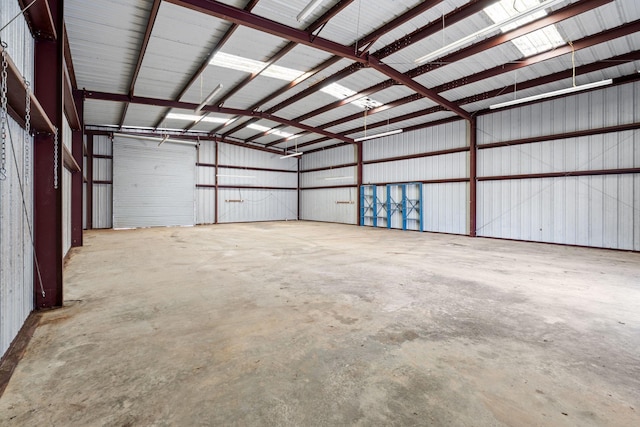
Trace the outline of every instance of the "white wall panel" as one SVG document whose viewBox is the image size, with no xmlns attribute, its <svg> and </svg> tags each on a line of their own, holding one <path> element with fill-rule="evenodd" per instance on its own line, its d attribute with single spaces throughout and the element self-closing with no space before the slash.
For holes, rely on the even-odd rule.
<svg viewBox="0 0 640 427">
<path fill-rule="evenodd" d="M 218 168 L 218 184 L 222 186 L 248 186 L 281 187 L 297 189 L 297 174 L 289 172 L 263 171 L 257 170 L 249 170 L 230 168 Z"/>
<path fill-rule="evenodd" d="M 347 185 L 357 185 L 357 167 L 353 166 L 349 167 L 345 167 L 304 173 L 301 174 L 301 187 L 304 188 L 311 187 Z"/>
<path fill-rule="evenodd" d="M 478 155 L 478 170 L 479 176 L 500 176 L 504 175 L 612 169 L 640 167 L 640 150 L 635 147 L 640 146 L 640 132 L 632 131 L 602 134 L 578 138 L 571 138 L 567 139 L 479 150 Z"/>
<path fill-rule="evenodd" d="M 468 146 L 467 135 L 466 122 L 462 120 L 454 122 L 390 136 L 363 142 L 363 157 L 364 161 L 374 160 L 443 150 Z"/>
<path fill-rule="evenodd" d="M 138 139 L 115 137 L 114 142 L 113 158 L 114 164 L 113 189 L 113 228 L 122 228 L 160 226 L 195 225 L 195 175 L 196 151 L 194 146 L 169 143 L 160 146 L 156 143 Z"/>
<path fill-rule="evenodd" d="M 198 150 L 198 163 L 215 164 L 215 143 L 210 141 L 201 141 Z"/>
<path fill-rule="evenodd" d="M 451 154 L 405 160 L 364 165 L 363 174 L 363 184 L 376 183 L 386 183 L 440 179 L 463 178 L 468 177 L 468 159 L 469 153 L 465 152 Z"/>
<path fill-rule="evenodd" d="M 301 159 L 301 170 L 329 167 L 337 165 L 353 163 L 357 162 L 357 150 L 355 145 L 346 144 L 338 147 L 303 155 Z"/>
<path fill-rule="evenodd" d="M 94 229 L 99 229 L 112 228 L 113 224 L 112 219 L 113 206 L 112 193 L 112 184 L 102 183 L 93 183 L 93 191 L 92 224 Z M 93 181 L 112 182 L 113 176 L 113 159 L 93 158 Z M 111 137 L 103 135 L 93 135 L 93 155 L 113 156 L 113 143 Z"/>
<path fill-rule="evenodd" d="M 202 185 L 215 185 L 216 171 L 216 167 L 202 166 L 198 166 L 196 169 L 197 176 L 196 179 L 196 183 Z"/>
<path fill-rule="evenodd" d="M 216 192 L 214 188 L 196 188 L 196 205 L 197 209 L 196 216 L 196 224 L 211 224 L 215 223 L 215 198 Z"/>
<path fill-rule="evenodd" d="M 504 238 L 632 250 L 640 250 L 640 174 L 530 179 L 480 182 L 478 186 L 478 235 Z"/>
<path fill-rule="evenodd" d="M 440 184 L 423 184 L 423 208 L 424 222 L 423 231 L 437 232 L 459 234 L 468 234 L 468 227 L 467 227 L 469 204 L 469 183 L 444 183 Z"/>
<path fill-rule="evenodd" d="M 109 229 L 113 227 L 112 200 L 112 185 L 106 184 L 93 184 L 93 191 L 92 220 L 94 230 L 95 229 Z"/>
<path fill-rule="evenodd" d="M 218 219 L 220 223 L 265 221 L 292 220 L 297 220 L 297 190 L 274 190 L 252 189 L 230 189 L 224 188 L 219 190 L 219 214 Z M 242 202 L 232 202 L 228 200 L 242 200 Z"/>
<path fill-rule="evenodd" d="M 7 123 L 8 140 L 5 147 L 6 165 L 6 179 L 0 181 L 0 357 L 4 354 L 22 326 L 25 320 L 33 308 L 33 254 L 29 229 L 33 224 L 33 193 L 32 189 L 33 175 L 32 169 L 33 163 L 33 138 L 27 137 L 28 149 L 25 149 L 25 131 L 9 116 Z"/>
<path fill-rule="evenodd" d="M 71 220 L 72 198 L 72 173 L 64 167 L 60 181 L 62 192 L 62 226 L 63 248 L 63 256 L 66 256 L 71 247 L 71 240 L 72 224 Z M 63 121 L 63 127 L 61 135 L 61 141 L 71 152 L 72 146 L 72 132 L 66 116 Z"/>
<path fill-rule="evenodd" d="M 505 110 L 478 117 L 478 144 L 506 141 L 532 137 L 633 123 L 640 121 L 640 110 L 637 106 L 637 100 L 640 93 L 640 82 L 634 82 L 557 99 L 545 101 L 517 108 Z"/>
<path fill-rule="evenodd" d="M 301 191 L 301 219 L 305 220 L 316 221 L 332 222 L 348 224 L 358 224 L 357 202 L 359 195 L 358 188 L 353 188 L 318 189 Z M 354 202 L 352 203 L 337 203 L 339 202 Z"/>
<path fill-rule="evenodd" d="M 297 171 L 298 158 L 294 158 L 280 159 L 280 155 L 276 154 L 223 143 L 219 143 L 219 165 L 228 165 L 250 167 L 254 167 Z"/>
</svg>

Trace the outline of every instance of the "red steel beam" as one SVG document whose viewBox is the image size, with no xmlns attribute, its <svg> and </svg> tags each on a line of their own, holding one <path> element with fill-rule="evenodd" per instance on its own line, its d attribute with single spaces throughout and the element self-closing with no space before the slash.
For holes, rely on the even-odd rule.
<svg viewBox="0 0 640 427">
<path fill-rule="evenodd" d="M 440 3 L 443 0 L 432 0 L 423 2 L 352 44 L 350 47 L 354 48 L 365 45 L 367 49 L 383 35 L 416 17 Z M 363 64 L 355 63 L 316 84 L 270 108 L 266 111 L 273 113 L 317 91 L 323 87 L 339 80 L 363 68 Z M 335 64 L 342 58 L 338 56 L 333 56 L 309 72 L 304 80 L 297 81 L 283 87 L 252 105 L 249 109 L 255 109 L 285 93 L 286 91 L 308 79 L 319 72 Z M 416 42 L 430 35 L 426 33 L 414 34 L 404 37 L 398 41 L 394 42 L 405 47 Z M 229 136 L 253 121 L 238 125 L 225 132 L 223 136 Z M 486 5 L 496 0 L 474 0 L 472 3 Z M 475 8 L 466 5 L 453 11 L 462 15 L 461 10 L 466 8 L 471 9 L 475 12 Z M 248 139 L 258 138 L 261 134 L 257 134 Z M 214 132 L 226 126 L 224 125 L 213 130 Z M 438 20 L 434 28 L 440 24 L 442 20 Z M 363 49 L 358 48 L 360 57 Z M 452 18 L 452 23 L 457 21 Z"/>
<path fill-rule="evenodd" d="M 213 57 L 231 37 L 238 27 L 238 24 L 232 24 L 225 33 L 216 43 L 205 59 L 200 65 L 196 71 L 182 88 L 179 93 L 174 99 L 178 102 L 186 93 L 204 71 Z M 249 12 L 255 7 L 259 0 L 250 0 L 247 4 L 244 9 Z M 162 123 L 168 111 L 167 109 L 162 115 L 161 119 L 153 126 L 156 130 Z"/>
<path fill-rule="evenodd" d="M 242 25 L 283 38 L 287 40 L 319 49 L 356 62 L 361 62 L 417 92 L 452 111 L 464 118 L 470 117 L 468 113 L 456 105 L 416 82 L 394 69 L 374 58 L 361 57 L 354 52 L 352 48 L 320 37 L 310 37 L 308 33 L 247 12 L 212 0 L 166 0 L 178 5 Z"/>
<path fill-rule="evenodd" d="M 57 37 L 56 25 L 53 18 L 49 4 L 45 1 L 37 1 L 25 11 L 25 16 L 33 37 L 39 40 L 55 40 Z M 29 5 L 32 1 L 18 0 L 19 5 L 22 10 Z"/>
<path fill-rule="evenodd" d="M 283 57 L 297 46 L 297 44 L 293 42 L 289 42 L 279 51 L 266 61 L 265 66 L 259 71 L 248 76 L 229 91 L 218 101 L 219 106 L 225 102 L 243 88 L 260 75 L 265 70 Z M 355 0 L 341 0 L 317 20 L 310 24 L 304 31 L 311 33 L 323 25 Z M 210 131 L 213 133 L 225 125 L 221 125 Z M 195 124 L 195 123 L 185 129 L 187 130 L 191 129 Z M 306 75 L 305 80 L 311 76 Z"/>
<path fill-rule="evenodd" d="M 147 25 L 138 56 L 135 68 L 131 78 L 129 89 L 129 94 L 134 96 L 135 86 L 144 58 L 148 45 L 159 10 L 160 5 L 162 0 L 154 0 L 147 23 Z M 130 103 L 125 103 L 121 115 L 119 122 L 119 128 L 121 129 L 124 123 L 128 109 Z"/>
<path fill-rule="evenodd" d="M 409 78 L 414 78 L 452 62 L 458 61 L 492 48 L 521 36 L 532 32 L 609 3 L 614 0 L 587 0 L 567 6 L 539 19 L 507 32 L 491 37 L 480 42 L 447 55 L 438 61 L 425 64 L 415 68 L 405 73 Z M 297 121 L 303 121 L 315 116 L 339 107 L 388 88 L 395 84 L 394 80 L 390 79 L 367 88 L 348 98 L 331 103 L 293 119 Z M 401 104 L 399 99 L 393 102 L 400 105 L 415 99 L 407 96 Z M 283 141 L 275 141 L 269 145 L 277 145 Z M 328 124 L 319 126 L 325 128 L 331 126 Z M 378 51 L 373 56 L 379 58 Z M 313 92 L 309 90 L 305 96 Z M 350 120 L 343 119 L 342 123 Z M 383 109 L 383 105 L 376 110 Z M 479 1 L 475 6 L 480 5 Z M 462 105 L 456 102 L 457 105 Z"/>
<path fill-rule="evenodd" d="M 72 136 L 72 154 L 75 161 L 81 168 L 81 172 L 72 174 L 71 218 L 71 243 L 73 247 L 78 247 L 83 245 L 83 206 L 84 172 L 84 151 L 83 112 L 83 100 L 80 93 L 75 92 L 73 98 L 81 125 L 80 130 L 74 130 Z"/>
<path fill-rule="evenodd" d="M 243 110 L 221 106 L 205 106 L 203 111 L 240 116 L 250 117 L 269 120 L 295 127 L 348 143 L 354 143 L 353 139 L 321 129 L 320 129 L 284 118 L 262 112 Z M 84 91 L 85 99 L 95 99 L 107 101 L 122 102 L 127 102 L 137 104 L 194 110 L 199 104 L 144 97 L 108 93 L 93 91 Z"/>
<path fill-rule="evenodd" d="M 63 305 L 62 200 L 62 178 L 63 174 L 62 149 L 62 133 L 64 118 L 63 96 L 64 66 L 64 45 L 61 37 L 54 39 L 39 39 L 35 46 L 35 94 L 45 112 L 59 132 L 58 152 L 54 153 L 54 143 L 52 134 L 36 134 L 34 142 L 34 184 L 34 234 L 36 269 L 41 274 L 34 274 L 34 285 L 35 305 L 36 309 L 49 308 Z M 63 34 L 63 0 L 41 0 L 39 4 L 46 3 L 51 13 L 57 34 Z M 54 188 L 54 155 L 58 160 L 56 172 L 58 179 L 58 189 Z M 41 285 L 45 293 L 44 297 L 41 291 Z"/>
</svg>

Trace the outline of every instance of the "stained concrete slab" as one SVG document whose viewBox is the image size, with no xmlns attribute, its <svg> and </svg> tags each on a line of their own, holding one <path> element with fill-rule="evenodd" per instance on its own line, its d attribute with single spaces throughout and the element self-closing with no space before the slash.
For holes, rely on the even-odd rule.
<svg viewBox="0 0 640 427">
<path fill-rule="evenodd" d="M 102 426 L 149 425 L 407 426 L 430 425 L 483 426 L 625 426 L 640 425 L 640 254 L 611 251 L 306 222 L 283 222 L 119 231 L 92 231 L 85 234 L 85 247 L 74 250 L 65 270 L 66 308 L 46 313 L 0 402 L 0 425 Z"/>
</svg>

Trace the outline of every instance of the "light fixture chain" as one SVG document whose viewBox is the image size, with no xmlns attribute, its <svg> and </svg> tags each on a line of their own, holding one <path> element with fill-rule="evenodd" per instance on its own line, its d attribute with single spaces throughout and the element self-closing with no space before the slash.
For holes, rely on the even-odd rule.
<svg viewBox="0 0 640 427">
<path fill-rule="evenodd" d="M 58 160 L 59 154 L 58 156 L 59 142 L 59 132 L 57 127 L 55 127 L 54 142 L 54 166 L 53 164 L 54 172 L 54 189 L 58 190 L 58 183 L 59 179 L 58 174 L 58 166 L 59 158 Z"/>
<path fill-rule="evenodd" d="M 0 165 L 0 181 L 4 181 L 7 177 L 6 164 L 6 150 L 7 128 L 7 78 L 8 76 L 7 71 L 8 63 L 6 59 L 6 44 L 2 43 L 2 68 L 0 80 L 0 136 L 1 140 Z"/>
<path fill-rule="evenodd" d="M 31 109 L 31 93 L 30 86 L 29 82 L 25 79 L 26 92 L 25 101 L 25 130 L 24 149 L 25 183 L 29 184 L 30 168 L 30 147 L 31 115 L 30 113 Z"/>
</svg>

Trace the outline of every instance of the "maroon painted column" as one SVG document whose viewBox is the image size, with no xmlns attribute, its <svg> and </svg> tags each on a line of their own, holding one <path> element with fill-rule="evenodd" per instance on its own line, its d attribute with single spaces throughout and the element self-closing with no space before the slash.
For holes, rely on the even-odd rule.
<svg viewBox="0 0 640 427">
<path fill-rule="evenodd" d="M 38 274 L 34 274 L 35 309 L 49 308 L 63 305 L 62 193 L 62 148 L 63 98 L 63 0 L 47 0 L 58 36 L 56 40 L 35 40 L 35 78 L 34 93 L 51 121 L 58 129 L 59 136 L 56 171 L 54 173 L 54 139 L 53 135 L 37 134 L 34 140 L 34 224 L 35 250 L 45 296 L 41 292 Z M 55 175 L 59 184 L 54 188 Z"/>
<path fill-rule="evenodd" d="M 215 147 L 215 190 L 214 199 L 214 224 L 218 224 L 218 218 L 219 200 L 218 202 L 219 194 L 219 181 L 218 177 L 219 169 L 218 170 L 219 164 L 219 141 L 216 137 L 214 141 Z"/>
<path fill-rule="evenodd" d="M 80 122 L 81 129 L 77 131 L 73 131 L 72 146 L 72 155 L 82 170 L 72 174 L 71 227 L 71 241 L 72 247 L 78 247 L 83 245 L 83 198 L 84 176 L 85 172 L 84 163 L 84 126 L 83 111 L 84 101 L 81 93 L 76 91 L 74 94 L 74 99 Z"/>
<path fill-rule="evenodd" d="M 86 205 L 87 229 L 89 230 L 93 229 L 93 194 L 94 190 L 93 181 L 93 142 L 94 134 L 90 132 L 87 136 L 87 165 L 86 176 L 87 180 Z"/>
<path fill-rule="evenodd" d="M 469 235 L 472 237 L 476 237 L 477 233 L 477 223 L 476 225 L 477 217 L 477 119 L 474 115 L 468 122 L 470 155 L 470 169 L 469 178 L 470 188 L 469 186 L 470 194 L 469 217 Z"/>
<path fill-rule="evenodd" d="M 356 194 L 357 202 L 356 223 L 361 226 L 360 221 L 361 211 L 362 207 L 361 206 L 360 189 L 363 183 L 363 142 L 357 142 L 356 148 L 357 152 L 357 187 Z"/>
</svg>

